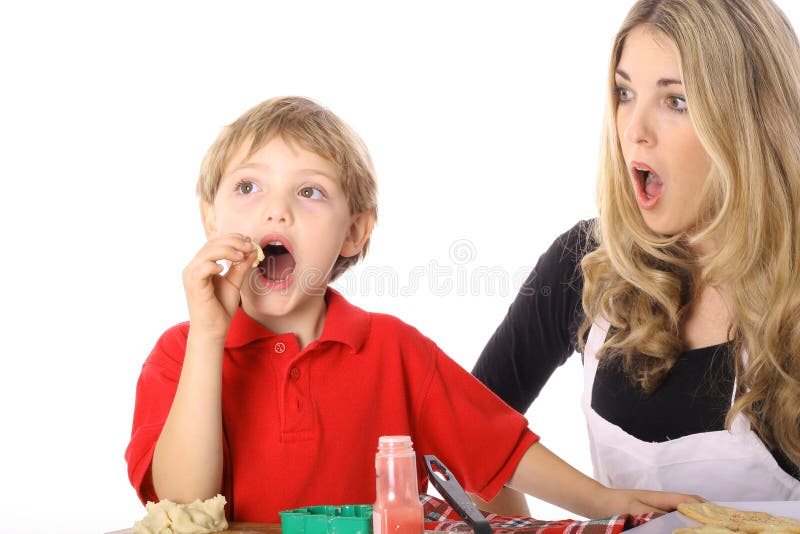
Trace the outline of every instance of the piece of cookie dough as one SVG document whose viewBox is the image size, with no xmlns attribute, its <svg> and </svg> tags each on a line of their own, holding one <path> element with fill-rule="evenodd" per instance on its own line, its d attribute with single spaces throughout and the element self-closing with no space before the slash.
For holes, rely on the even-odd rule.
<svg viewBox="0 0 800 534">
<path fill-rule="evenodd" d="M 164 498 L 159 503 L 146 502 L 147 515 L 141 520 L 134 523 L 134 534 L 205 534 L 227 530 L 228 526 L 224 512 L 226 498 L 219 494 L 214 497 L 201 502 L 199 499 L 189 504 L 178 504 Z"/>
<path fill-rule="evenodd" d="M 265 259 L 265 255 L 263 249 L 254 244 L 253 246 L 256 248 L 257 253 L 257 257 L 252 264 L 250 268 L 255 268 Z M 241 262 L 236 261 L 232 262 L 228 260 L 221 260 L 226 262 L 226 264 L 231 266 L 235 265 L 239 265 Z M 224 274 L 227 270 L 222 273 L 224 276 Z"/>
<path fill-rule="evenodd" d="M 254 268 L 258 266 L 260 262 L 261 262 L 265 259 L 265 255 L 263 250 L 261 247 L 257 247 L 257 245 L 255 245 L 257 248 L 257 259 L 253 262 L 252 267 Z"/>
</svg>

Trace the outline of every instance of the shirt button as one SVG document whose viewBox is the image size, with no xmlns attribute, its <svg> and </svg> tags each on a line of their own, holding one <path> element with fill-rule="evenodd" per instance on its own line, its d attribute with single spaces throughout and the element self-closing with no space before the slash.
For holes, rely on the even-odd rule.
<svg viewBox="0 0 800 534">
<path fill-rule="evenodd" d="M 281 354 L 285 352 L 286 348 L 285 344 L 281 342 L 279 342 L 275 344 L 274 349 L 277 354 Z"/>
<path fill-rule="evenodd" d="M 291 377 L 296 380 L 299 379 L 301 373 L 299 368 L 294 367 L 294 368 L 291 369 L 290 374 Z"/>
</svg>

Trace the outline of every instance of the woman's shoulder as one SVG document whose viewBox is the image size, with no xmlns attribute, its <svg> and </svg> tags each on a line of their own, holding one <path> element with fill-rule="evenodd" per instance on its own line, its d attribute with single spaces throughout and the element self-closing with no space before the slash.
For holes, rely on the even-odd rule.
<svg viewBox="0 0 800 534">
<path fill-rule="evenodd" d="M 569 261 L 579 263 L 584 256 L 597 248 L 597 244 L 595 236 L 596 227 L 598 223 L 598 219 L 588 219 L 579 221 L 565 232 L 558 236 L 550 249 L 559 252 L 560 261 Z"/>
<path fill-rule="evenodd" d="M 594 236 L 597 219 L 579 220 L 570 228 L 558 236 L 540 258 L 536 268 L 540 276 L 557 279 L 566 282 L 581 278 L 580 265 L 583 257 L 597 248 L 597 243 Z"/>
</svg>

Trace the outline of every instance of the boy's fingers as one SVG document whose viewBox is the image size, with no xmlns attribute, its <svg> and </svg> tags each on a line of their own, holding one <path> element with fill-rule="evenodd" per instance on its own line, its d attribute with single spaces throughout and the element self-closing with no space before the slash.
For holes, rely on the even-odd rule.
<svg viewBox="0 0 800 534">
<path fill-rule="evenodd" d="M 229 314 L 233 313 L 240 300 L 240 291 L 246 275 L 251 269 L 260 249 L 248 237 L 237 234 L 230 234 L 208 241 L 184 270 L 184 283 L 189 299 L 210 297 L 216 299 L 226 310 Z"/>
<path fill-rule="evenodd" d="M 661 492 L 644 492 L 639 495 L 639 500 L 656 511 L 667 512 L 675 510 L 678 504 L 686 502 L 703 502 L 702 498 L 698 496 L 675 493 Z"/>
<path fill-rule="evenodd" d="M 222 242 L 210 242 L 197 254 L 196 259 L 202 261 L 216 261 L 224 259 L 231 261 L 240 261 L 251 251 L 248 247 L 235 242 L 230 243 Z"/>
<path fill-rule="evenodd" d="M 252 250 L 239 262 L 232 264 L 225 276 L 226 279 L 235 286 L 240 289 L 245 278 L 254 266 L 254 262 L 258 259 L 258 249 L 256 245 L 252 244 Z"/>
<path fill-rule="evenodd" d="M 223 266 L 213 261 L 209 261 L 199 257 L 195 257 L 191 263 L 184 268 L 183 275 L 184 284 L 189 284 L 194 285 L 207 279 L 216 274 L 220 274 L 224 270 Z"/>
<path fill-rule="evenodd" d="M 236 240 L 232 240 L 228 239 L 227 242 L 220 240 L 207 243 L 197 254 L 190 263 L 185 270 L 185 273 L 196 272 L 199 265 L 216 264 L 223 260 L 232 265 L 245 261 L 247 257 L 252 251 L 252 245 L 243 245 Z M 220 271 L 214 271 L 214 274 L 219 274 Z"/>
<path fill-rule="evenodd" d="M 223 266 L 216 263 L 202 262 L 190 269 L 187 273 L 187 281 L 197 281 L 209 279 L 214 275 L 220 274 L 224 270 Z"/>
</svg>

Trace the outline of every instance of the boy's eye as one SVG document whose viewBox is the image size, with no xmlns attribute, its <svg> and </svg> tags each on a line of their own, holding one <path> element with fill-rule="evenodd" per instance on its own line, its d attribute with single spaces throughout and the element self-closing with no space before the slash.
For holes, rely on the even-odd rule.
<svg viewBox="0 0 800 534">
<path fill-rule="evenodd" d="M 324 198 L 324 196 L 318 188 L 308 186 L 300 189 L 298 193 L 301 197 L 310 199 L 317 200 Z"/>
<path fill-rule="evenodd" d="M 236 192 L 244 195 L 248 195 L 259 190 L 257 185 L 250 181 L 244 180 L 239 182 L 236 186 Z"/>
<path fill-rule="evenodd" d="M 688 106 L 685 97 L 677 96 L 668 96 L 667 99 L 667 103 L 669 107 L 678 112 L 682 113 L 688 111 Z"/>
<path fill-rule="evenodd" d="M 629 102 L 633 97 L 633 92 L 629 89 L 622 86 L 618 86 L 615 90 L 617 101 L 619 103 Z"/>
</svg>

